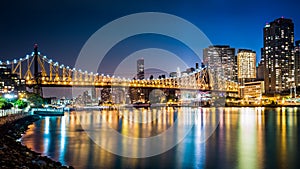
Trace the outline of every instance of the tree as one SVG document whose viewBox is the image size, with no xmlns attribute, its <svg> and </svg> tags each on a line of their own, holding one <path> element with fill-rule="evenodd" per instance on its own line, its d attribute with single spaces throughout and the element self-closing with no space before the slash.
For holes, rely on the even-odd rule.
<svg viewBox="0 0 300 169">
<path fill-rule="evenodd" d="M 14 105 L 21 109 L 22 109 L 26 107 L 27 107 L 28 104 L 26 104 L 28 103 L 20 99 L 18 99 L 18 100 L 14 102 Z"/>
<path fill-rule="evenodd" d="M 1 97 L 0 98 L 0 109 L 10 109 L 13 105 L 6 100 L 5 98 Z"/>
<path fill-rule="evenodd" d="M 27 96 L 27 100 L 34 105 L 32 106 L 35 107 L 42 107 L 42 106 L 45 102 L 43 98 L 40 96 L 34 93 L 28 93 Z"/>
</svg>

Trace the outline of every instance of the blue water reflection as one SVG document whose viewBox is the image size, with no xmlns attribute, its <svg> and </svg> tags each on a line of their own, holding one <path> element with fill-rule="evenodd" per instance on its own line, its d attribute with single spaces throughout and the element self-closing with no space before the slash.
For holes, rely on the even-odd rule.
<svg viewBox="0 0 300 169">
<path fill-rule="evenodd" d="M 300 112 L 300 108 L 223 108 L 219 110 L 207 108 L 202 109 L 180 108 L 175 111 L 172 109 L 156 110 L 146 110 L 142 117 L 135 112 L 133 113 L 127 110 L 117 111 L 71 112 L 62 117 L 45 117 L 34 123 L 22 138 L 22 143 L 34 150 L 44 154 L 67 165 L 71 165 L 77 168 L 219 168 L 224 169 L 239 168 L 243 169 L 252 168 L 264 169 L 265 168 L 299 168 L 300 164 L 300 143 L 299 136 L 300 127 L 298 123 Z M 184 115 L 184 120 L 179 122 L 182 126 L 193 125 L 188 134 L 182 142 L 164 153 L 156 156 L 145 158 L 128 158 L 119 156 L 111 153 L 98 146 L 87 134 L 83 129 L 81 124 L 100 124 L 104 121 L 108 123 L 110 127 L 122 134 L 133 137 L 151 137 L 162 133 L 172 126 L 180 114 Z M 99 132 L 99 139 L 107 145 L 113 145 L 117 146 L 125 151 L 131 148 L 125 146 L 124 140 L 110 140 L 105 133 Z M 135 119 L 150 120 L 152 123 L 138 123 L 134 122 Z M 143 146 L 129 150 L 134 152 L 139 151 L 145 151 Z M 189 117 L 187 111 L 192 111 L 197 115 Z M 182 132 L 183 128 L 178 126 L 177 132 Z M 214 129 L 214 126 L 217 126 L 216 130 L 203 130 L 211 128 Z"/>
</svg>

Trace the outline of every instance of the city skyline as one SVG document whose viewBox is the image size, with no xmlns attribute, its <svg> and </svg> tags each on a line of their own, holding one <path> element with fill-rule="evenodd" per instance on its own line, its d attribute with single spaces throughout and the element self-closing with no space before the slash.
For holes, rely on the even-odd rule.
<svg viewBox="0 0 300 169">
<path fill-rule="evenodd" d="M 297 13 L 295 2 L 287 1 L 283 3 L 279 1 L 267 1 L 256 3 L 254 2 L 246 4 L 236 1 L 224 2 L 221 1 L 199 2 L 192 1 L 188 3 L 180 1 L 175 2 L 171 4 L 165 1 L 158 3 L 147 1 L 143 2 L 142 6 L 140 1 L 130 5 L 121 2 L 116 5 L 112 2 L 101 3 L 99 2 L 91 2 L 83 4 L 76 1 L 71 3 L 63 2 L 40 3 L 34 1 L 24 3 L 21 2 L 12 6 L 8 4 L 4 3 L 1 8 L 2 20 L 4 24 L 0 29 L 1 35 L 0 46 L 1 44 L 0 52 L 1 60 L 11 59 L 23 57 L 27 54 L 32 52 L 32 43 L 38 43 L 42 53 L 55 59 L 59 62 L 70 65 L 74 65 L 76 58 L 85 42 L 93 33 L 107 23 L 113 20 L 126 15 L 138 12 L 155 11 L 169 13 L 183 18 L 194 24 L 205 33 L 211 41 L 213 45 L 229 45 L 234 48 L 238 49 L 243 48 L 254 50 L 257 54 L 257 62 L 259 62 L 261 55 L 260 50 L 263 46 L 263 28 L 265 24 L 283 16 L 292 19 L 295 25 L 295 40 L 299 40 L 300 17 Z M 145 46 L 135 47 L 133 49 L 152 46 L 159 41 L 158 47 L 173 50 L 181 44 L 165 38 L 155 37 L 148 41 Z M 191 66 L 196 62 L 193 57 L 189 58 L 190 53 L 186 52 L 182 52 L 177 54 L 187 58 L 188 65 Z M 129 40 L 129 45 L 136 45 L 142 38 L 139 37 Z M 263 8 L 268 5 L 269 4 L 268 8 Z"/>
</svg>

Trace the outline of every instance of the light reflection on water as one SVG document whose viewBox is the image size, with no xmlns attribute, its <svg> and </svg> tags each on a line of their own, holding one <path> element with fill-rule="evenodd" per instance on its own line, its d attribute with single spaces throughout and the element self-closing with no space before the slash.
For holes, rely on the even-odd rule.
<svg viewBox="0 0 300 169">
<path fill-rule="evenodd" d="M 164 108 L 159 109 L 136 111 L 125 110 L 119 111 L 111 111 L 75 112 L 67 113 L 62 117 L 45 117 L 34 123 L 22 138 L 22 143 L 34 150 L 42 153 L 67 165 L 71 165 L 77 168 L 223 168 L 247 168 L 297 168 L 300 164 L 298 158 L 300 154 L 300 142 L 299 138 L 300 128 L 298 124 L 300 111 L 300 108 L 276 108 L 272 109 L 262 108 L 224 108 L 218 113 L 215 109 L 207 108 L 199 109 L 185 108 L 181 108 L 177 110 Z M 156 156 L 145 158 L 129 158 L 118 156 L 106 151 L 92 141 L 82 127 L 81 124 L 99 124 L 99 128 L 103 129 L 102 123 L 106 122 L 113 129 L 126 136 L 138 138 L 146 138 L 161 134 L 172 126 L 180 114 L 184 116 L 183 120 L 178 122 L 177 132 L 182 132 L 186 126 L 193 125 L 189 133 L 181 143 L 164 153 Z M 124 151 L 128 151 L 128 149 L 134 153 L 141 151 L 145 151 L 143 146 L 132 148 L 125 146 L 127 143 L 122 140 L 110 140 L 107 136 L 105 132 L 99 132 L 97 139 L 104 144 L 112 146 L 116 146 Z M 204 133 L 208 139 L 204 144 L 202 138 Z M 213 126 L 218 126 L 217 130 L 202 130 L 215 127 Z M 196 115 L 192 117 L 188 112 L 193 111 Z"/>
</svg>

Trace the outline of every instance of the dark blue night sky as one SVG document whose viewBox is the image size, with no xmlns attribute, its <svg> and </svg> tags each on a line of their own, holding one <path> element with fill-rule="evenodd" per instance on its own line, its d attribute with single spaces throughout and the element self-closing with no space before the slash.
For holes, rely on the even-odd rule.
<svg viewBox="0 0 300 169">
<path fill-rule="evenodd" d="M 207 36 L 213 44 L 231 45 L 236 48 L 248 48 L 256 51 L 258 59 L 260 61 L 260 49 L 263 45 L 263 28 L 266 23 L 282 16 L 293 19 L 295 26 L 295 40 L 300 40 L 300 14 L 299 16 L 300 5 L 298 1 L 287 0 L 283 1 L 271 0 L 264 1 L 258 0 L 247 1 L 237 0 L 214 0 L 180 1 L 176 0 L 170 1 L 146 0 L 132 1 L 99 1 L 85 1 L 63 0 L 42 1 L 34 0 L 28 0 L 26 1 L 1 1 L 0 6 L 0 59 L 4 60 L 23 57 L 27 54 L 32 52 L 34 43 L 38 43 L 42 53 L 64 64 L 73 65 L 83 45 L 92 34 L 104 25 L 115 19 L 132 13 L 153 11 L 169 13 L 184 18 L 199 27 Z M 164 48 L 163 44 L 160 48 Z"/>
</svg>

